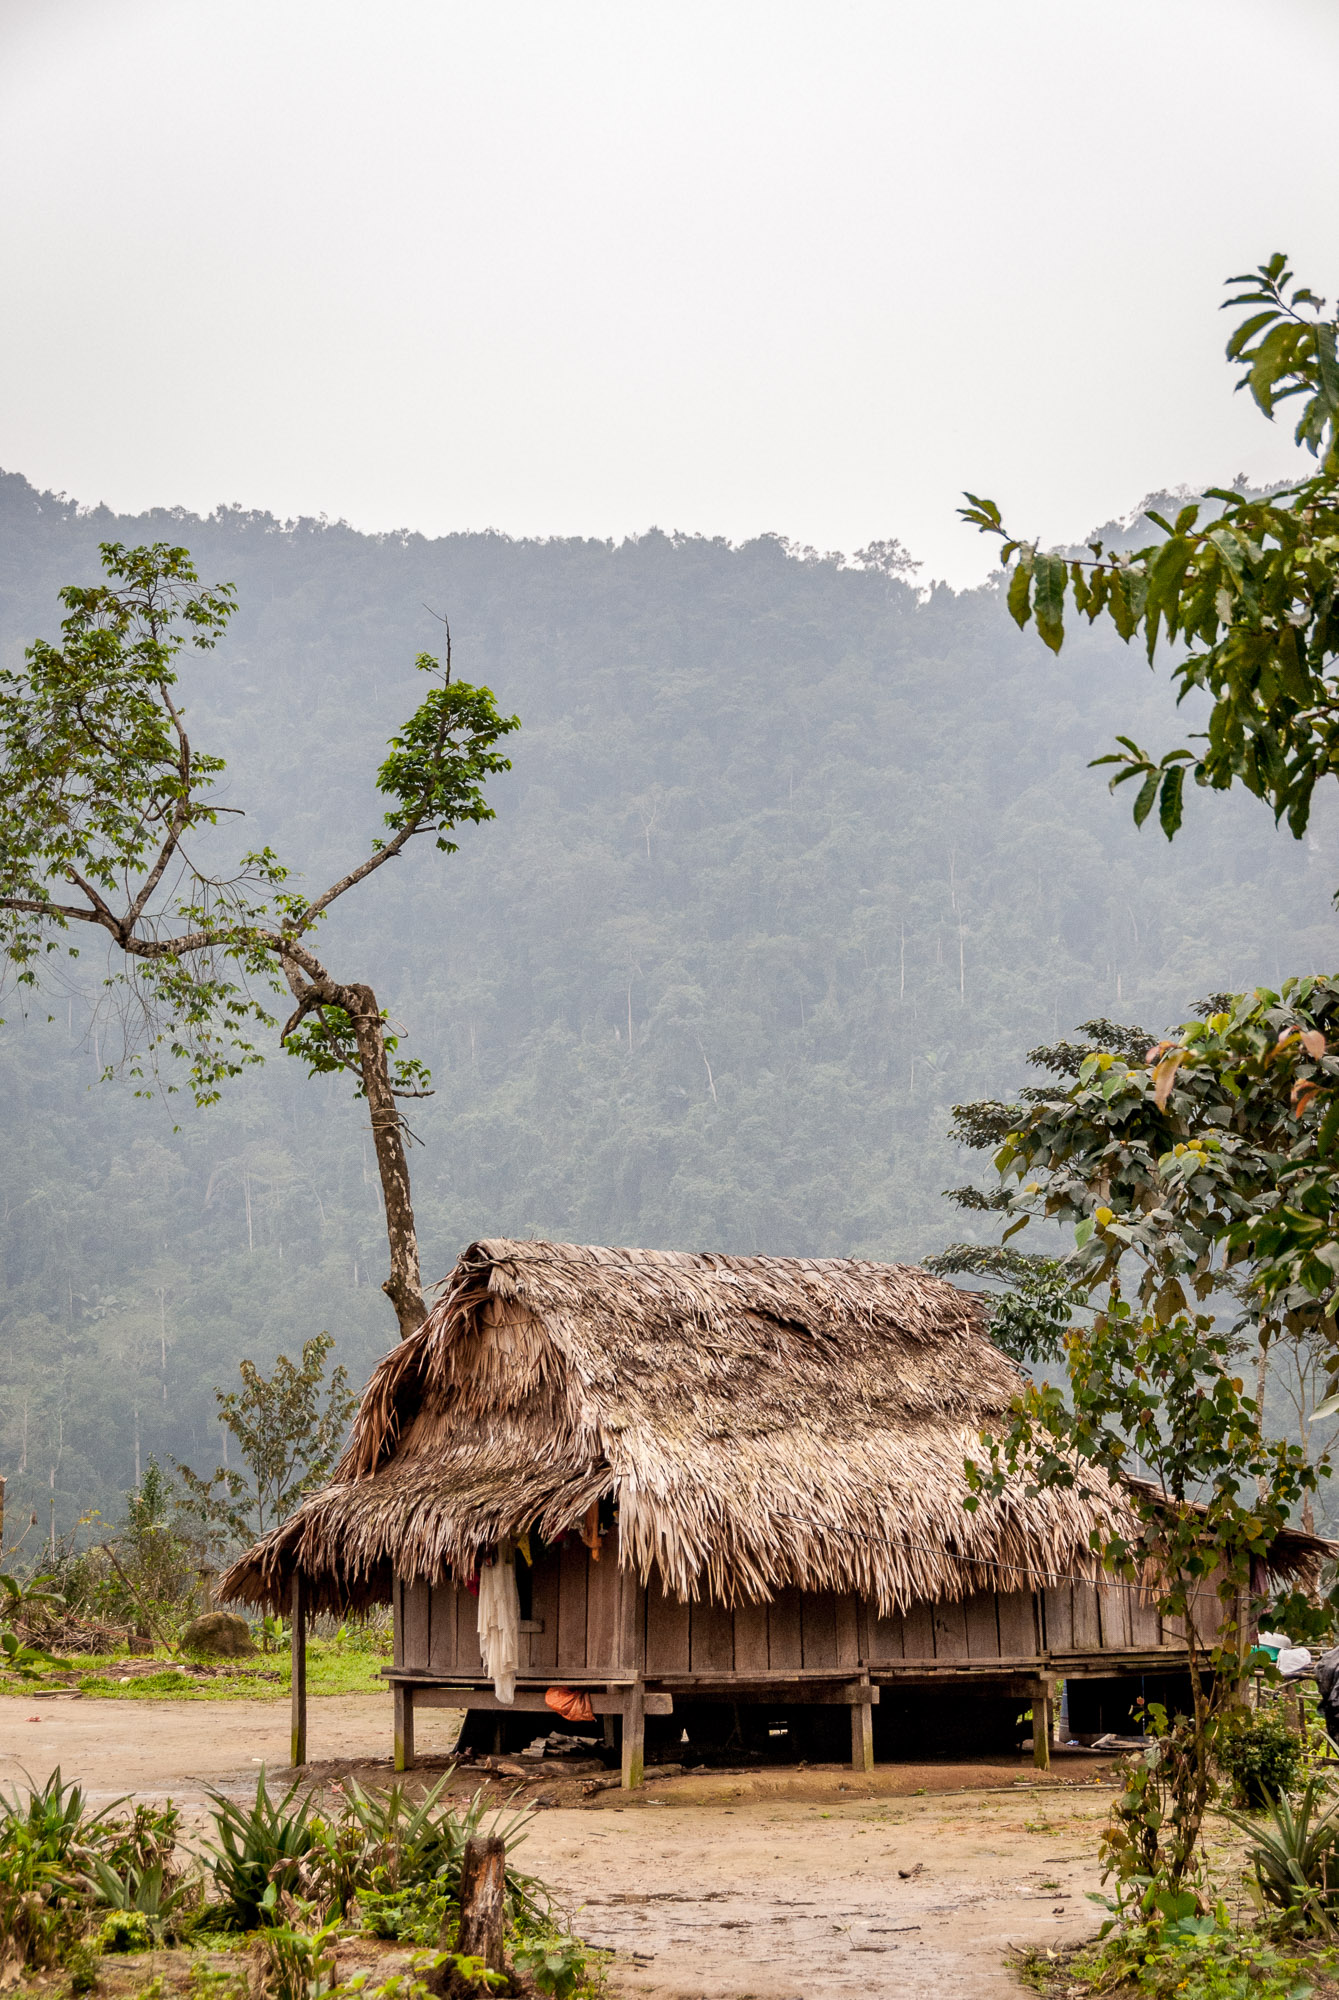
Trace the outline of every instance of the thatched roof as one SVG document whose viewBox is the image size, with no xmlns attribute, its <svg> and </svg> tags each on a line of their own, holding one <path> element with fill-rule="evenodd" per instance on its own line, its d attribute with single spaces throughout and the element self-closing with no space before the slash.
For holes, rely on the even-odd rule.
<svg viewBox="0 0 1339 2000">
<path fill-rule="evenodd" d="M 423 1327 L 380 1362 L 364 1394 L 351 1442 L 326 1489 L 312 1497 L 220 1579 L 222 1598 L 283 1605 L 298 1565 L 318 1607 L 337 1609 L 390 1599 L 392 1575 L 429 1580 L 473 1572 L 482 1549 L 536 1527 L 550 1541 L 579 1526 L 593 1501 L 611 1495 L 618 1507 L 620 1556 L 682 1596 L 708 1589 L 727 1600 L 766 1597 L 785 1585 L 861 1591 L 885 1612 L 990 1588 L 1027 1588 L 1054 1575 L 1091 1574 L 1090 1534 L 1123 1506 L 1116 1494 L 1026 1493 L 1022 1479 L 969 1514 L 964 1461 L 1020 1385 L 1016 1368 L 983 1334 L 983 1300 L 913 1267 L 840 1260 L 745 1258 L 495 1240 L 475 1243 L 463 1254 Z"/>
<path fill-rule="evenodd" d="M 612 1494 L 618 1507 L 621 1555 L 683 1596 L 708 1586 L 725 1599 L 766 1597 L 785 1585 L 861 1590 L 886 1610 L 1090 1569 L 1089 1534 L 1119 1505 L 1061 1492 L 1027 1496 L 1020 1483 L 968 1514 L 964 1461 L 1019 1385 L 1015 1368 L 982 1334 L 982 1300 L 912 1267 L 834 1260 L 726 1257 L 494 1240 L 467 1249 L 424 1326 L 382 1360 L 365 1391 L 351 1442 L 330 1483 L 228 1571 L 219 1594 L 254 1603 L 284 1603 L 297 1564 L 318 1603 L 331 1609 L 389 1599 L 392 1574 L 427 1579 L 474 1571 L 481 1549 L 535 1526 L 550 1541 L 579 1525 L 593 1500 Z"/>
</svg>

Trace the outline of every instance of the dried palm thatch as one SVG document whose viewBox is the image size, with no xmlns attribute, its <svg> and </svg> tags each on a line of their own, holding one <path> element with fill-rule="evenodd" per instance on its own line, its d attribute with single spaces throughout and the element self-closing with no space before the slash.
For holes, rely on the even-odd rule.
<svg viewBox="0 0 1339 2000">
<path fill-rule="evenodd" d="M 1090 1535 L 1122 1512 L 1114 1491 L 1029 1493 L 1021 1479 L 969 1514 L 964 1463 L 1019 1386 L 1015 1368 L 983 1335 L 981 1299 L 912 1267 L 839 1260 L 745 1258 L 490 1240 L 465 1251 L 423 1327 L 379 1364 L 365 1392 L 351 1442 L 328 1487 L 307 1501 L 221 1578 L 220 1597 L 281 1606 L 299 1569 L 318 1608 L 336 1609 L 390 1599 L 392 1576 L 431 1581 L 474 1570 L 484 1548 L 534 1528 L 553 1541 L 580 1524 L 593 1501 L 612 1494 L 618 1510 L 620 1558 L 683 1597 L 708 1590 L 724 1601 L 767 1598 L 784 1586 L 860 1591 L 888 1613 L 921 1601 L 954 1600 L 981 1588 L 1026 1588 L 1058 1575 L 1093 1574 Z"/>
</svg>

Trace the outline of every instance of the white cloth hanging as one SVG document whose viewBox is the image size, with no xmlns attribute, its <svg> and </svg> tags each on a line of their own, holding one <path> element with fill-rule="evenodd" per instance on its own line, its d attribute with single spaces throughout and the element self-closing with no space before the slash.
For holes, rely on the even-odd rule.
<svg viewBox="0 0 1339 2000">
<path fill-rule="evenodd" d="M 513 1703 L 519 1658 L 519 1600 L 513 1555 L 507 1544 L 505 1559 L 501 1550 L 496 1562 L 479 1570 L 478 1627 L 481 1654 L 486 1672 L 492 1677 L 497 1698 L 506 1705 Z"/>
</svg>

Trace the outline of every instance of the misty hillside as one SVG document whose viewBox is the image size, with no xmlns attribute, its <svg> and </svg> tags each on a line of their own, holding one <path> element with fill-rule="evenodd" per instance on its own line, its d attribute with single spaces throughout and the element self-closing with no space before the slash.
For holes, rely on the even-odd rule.
<svg viewBox="0 0 1339 2000">
<path fill-rule="evenodd" d="M 389 734 L 419 700 L 413 658 L 442 642 L 432 612 L 450 613 L 458 675 L 487 683 L 523 718 L 492 825 L 466 832 L 456 857 L 418 851 L 347 900 L 325 929 L 323 956 L 337 975 L 370 979 L 435 1075 L 437 1096 L 416 1110 L 415 1189 L 426 1276 L 435 1280 L 474 1236 L 513 1234 L 692 1249 L 916 1258 L 965 1230 L 940 1191 L 975 1170 L 944 1138 L 953 1102 L 1018 1086 L 1026 1049 L 1098 1012 L 1162 1028 L 1206 991 L 1334 965 L 1339 827 L 1328 808 L 1299 847 L 1249 798 L 1190 797 L 1187 832 L 1171 848 L 1084 766 L 1121 728 L 1162 749 L 1179 725 L 1141 655 L 1085 633 L 1057 661 L 1011 624 L 995 589 L 959 594 L 758 540 L 741 547 L 656 533 L 620 544 L 465 534 L 432 541 L 234 512 L 121 519 L 75 506 L 0 477 L 0 658 L 58 630 L 60 584 L 94 579 L 100 539 L 184 541 L 207 582 L 235 581 L 240 604 L 227 644 L 186 668 L 193 740 L 228 757 L 225 803 L 246 808 L 245 833 L 321 885 L 364 852 L 380 818 L 371 780 Z M 96 944 L 41 1002 L 10 1002 L 0 1035 L 4 1285 L 0 1305 L 0 1460 L 13 1504 L 67 1529 L 82 1508 L 113 1507 L 149 1451 L 213 1467 L 220 1448 L 212 1392 L 247 1354 L 264 1363 L 325 1327 L 357 1382 L 395 1336 L 375 1175 L 351 1093 L 278 1056 L 211 1110 L 94 1081 L 116 1034 L 90 1010 L 108 965 Z"/>
</svg>

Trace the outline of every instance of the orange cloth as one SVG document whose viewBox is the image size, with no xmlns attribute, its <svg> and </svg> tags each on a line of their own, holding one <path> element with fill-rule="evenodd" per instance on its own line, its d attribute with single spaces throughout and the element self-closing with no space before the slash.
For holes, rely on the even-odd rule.
<svg viewBox="0 0 1339 2000">
<path fill-rule="evenodd" d="M 544 1703 L 569 1722 L 588 1722 L 594 1720 L 594 1712 L 588 1695 L 566 1687 L 553 1687 L 546 1690 Z"/>
</svg>

